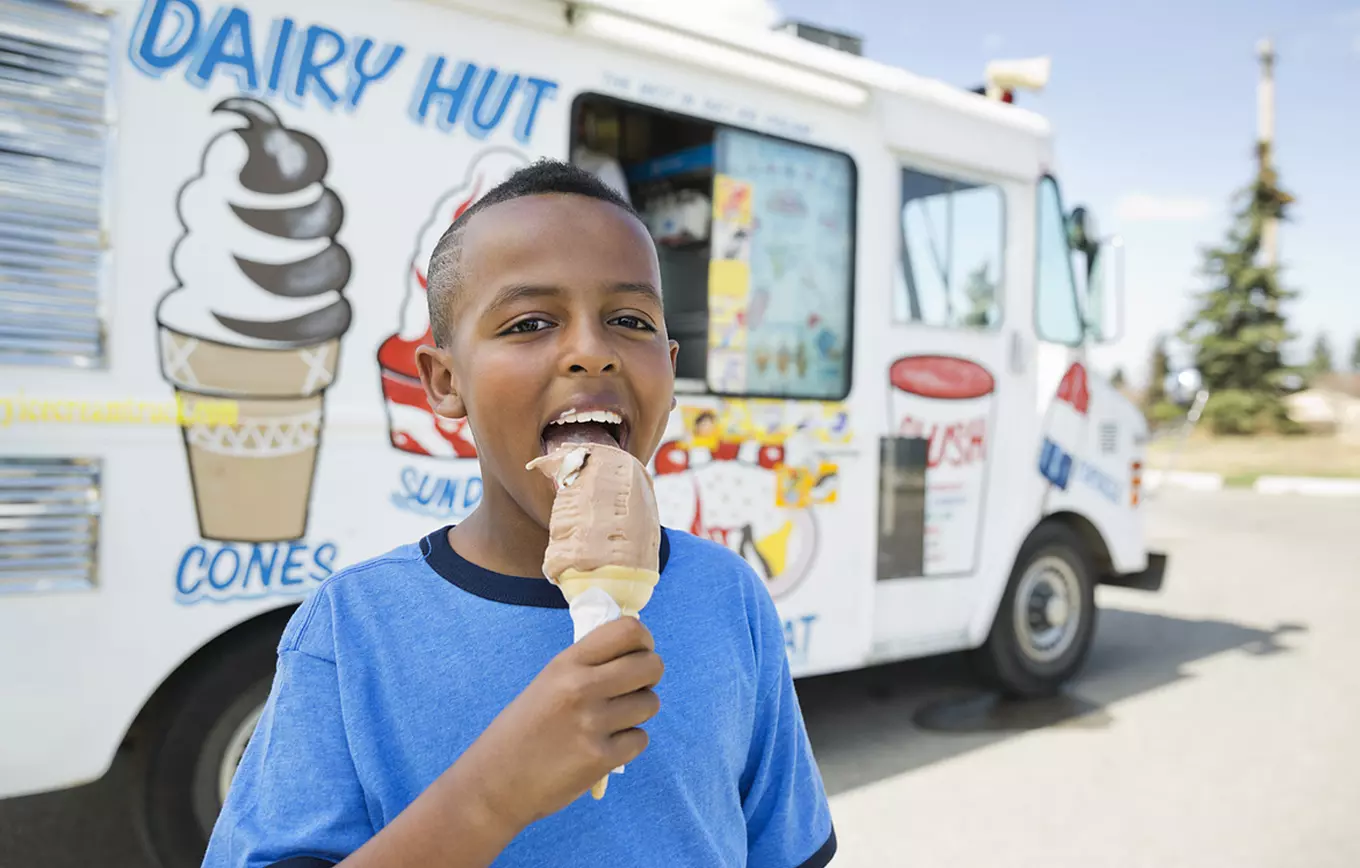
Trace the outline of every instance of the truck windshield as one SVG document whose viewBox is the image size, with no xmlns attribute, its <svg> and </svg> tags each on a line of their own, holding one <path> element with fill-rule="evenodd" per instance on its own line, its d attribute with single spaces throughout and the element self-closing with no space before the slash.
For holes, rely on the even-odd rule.
<svg viewBox="0 0 1360 868">
<path fill-rule="evenodd" d="M 1038 338 L 1048 342 L 1076 346 L 1082 343 L 1085 331 L 1075 283 L 1073 257 L 1068 241 L 1067 228 L 1058 183 L 1050 176 L 1045 176 L 1038 185 L 1038 207 L 1036 237 L 1035 325 Z"/>
</svg>

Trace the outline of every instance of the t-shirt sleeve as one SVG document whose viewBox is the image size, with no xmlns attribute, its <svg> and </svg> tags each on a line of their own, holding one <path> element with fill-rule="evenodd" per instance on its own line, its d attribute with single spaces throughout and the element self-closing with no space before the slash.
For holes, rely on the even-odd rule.
<svg viewBox="0 0 1360 868">
<path fill-rule="evenodd" d="M 741 787 L 748 837 L 748 864 L 775 868 L 820 868 L 829 864 L 836 851 L 836 839 L 822 777 L 813 756 L 790 671 L 781 622 L 771 598 L 762 586 L 755 589 L 753 628 L 755 633 L 759 671 L 759 690 L 752 743 Z"/>
<path fill-rule="evenodd" d="M 320 868 L 337 864 L 365 843 L 374 833 L 346 738 L 335 662 L 303 648 L 294 633 L 295 619 L 281 641 L 274 681 L 260 719 L 245 752 L 208 845 L 202 868 Z"/>
</svg>

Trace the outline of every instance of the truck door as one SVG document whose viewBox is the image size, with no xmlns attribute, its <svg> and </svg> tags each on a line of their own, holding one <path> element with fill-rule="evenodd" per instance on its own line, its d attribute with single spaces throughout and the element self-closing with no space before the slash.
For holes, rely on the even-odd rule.
<svg viewBox="0 0 1360 868">
<path fill-rule="evenodd" d="M 1005 420 L 1031 403 L 1023 350 L 1032 328 L 1015 288 L 1028 289 L 1023 243 L 1007 226 L 1010 219 L 1021 232 L 1033 222 L 1018 220 L 1033 199 L 1023 186 L 962 171 L 903 163 L 898 173 L 895 282 L 877 355 L 882 368 L 863 374 L 863 383 L 877 375 L 886 410 L 886 429 L 880 443 L 874 657 L 887 658 L 958 647 L 975 600 L 978 577 L 1006 567 L 993 540 L 1010 536 L 1009 529 L 996 527 L 1005 514 L 998 493 L 1010 462 L 998 437 Z"/>
</svg>

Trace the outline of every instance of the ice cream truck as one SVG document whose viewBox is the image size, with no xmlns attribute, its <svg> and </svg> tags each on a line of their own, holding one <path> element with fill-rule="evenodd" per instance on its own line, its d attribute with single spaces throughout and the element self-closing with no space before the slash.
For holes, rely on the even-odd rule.
<svg viewBox="0 0 1360 868">
<path fill-rule="evenodd" d="M 1083 665 L 1096 627 L 1096 586 L 1159 589 L 1166 559 L 1145 546 L 1140 486 L 1146 431 L 1141 415 L 1087 364 L 1088 351 L 1119 332 L 1119 245 L 1062 196 L 1048 123 L 1010 98 L 1044 69 L 998 65 L 978 93 L 865 59 L 852 44 L 800 26 L 773 28 L 624 0 L 239 0 L 0 0 L 0 660 L 0 798 L 63 788 L 100 778 L 123 747 L 139 784 L 131 805 L 165 866 L 195 865 L 270 685 L 279 631 L 297 604 L 336 571 L 461 520 L 478 507 L 482 486 L 472 428 L 433 416 L 414 368 L 414 347 L 431 341 L 424 277 L 432 245 L 454 218 L 516 169 L 544 156 L 582 164 L 628 196 L 656 239 L 669 334 L 680 343 L 676 410 L 650 468 L 665 526 L 716 540 L 747 560 L 777 604 L 796 678 L 946 652 L 967 652 L 997 687 L 1021 698 L 1053 692 Z"/>
</svg>

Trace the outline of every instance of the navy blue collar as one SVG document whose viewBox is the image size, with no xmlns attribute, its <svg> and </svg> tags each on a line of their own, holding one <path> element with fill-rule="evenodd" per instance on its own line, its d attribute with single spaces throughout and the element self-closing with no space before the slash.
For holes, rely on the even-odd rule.
<svg viewBox="0 0 1360 868">
<path fill-rule="evenodd" d="M 451 584 L 478 597 L 506 604 L 546 608 L 567 609 L 568 604 L 559 588 L 544 578 L 525 577 L 500 574 L 470 562 L 457 553 L 449 543 L 448 534 L 453 525 L 447 525 L 420 540 L 420 549 L 428 565 L 439 575 Z M 663 572 L 668 560 L 670 546 L 666 530 L 662 528 L 659 552 L 659 569 Z"/>
</svg>

